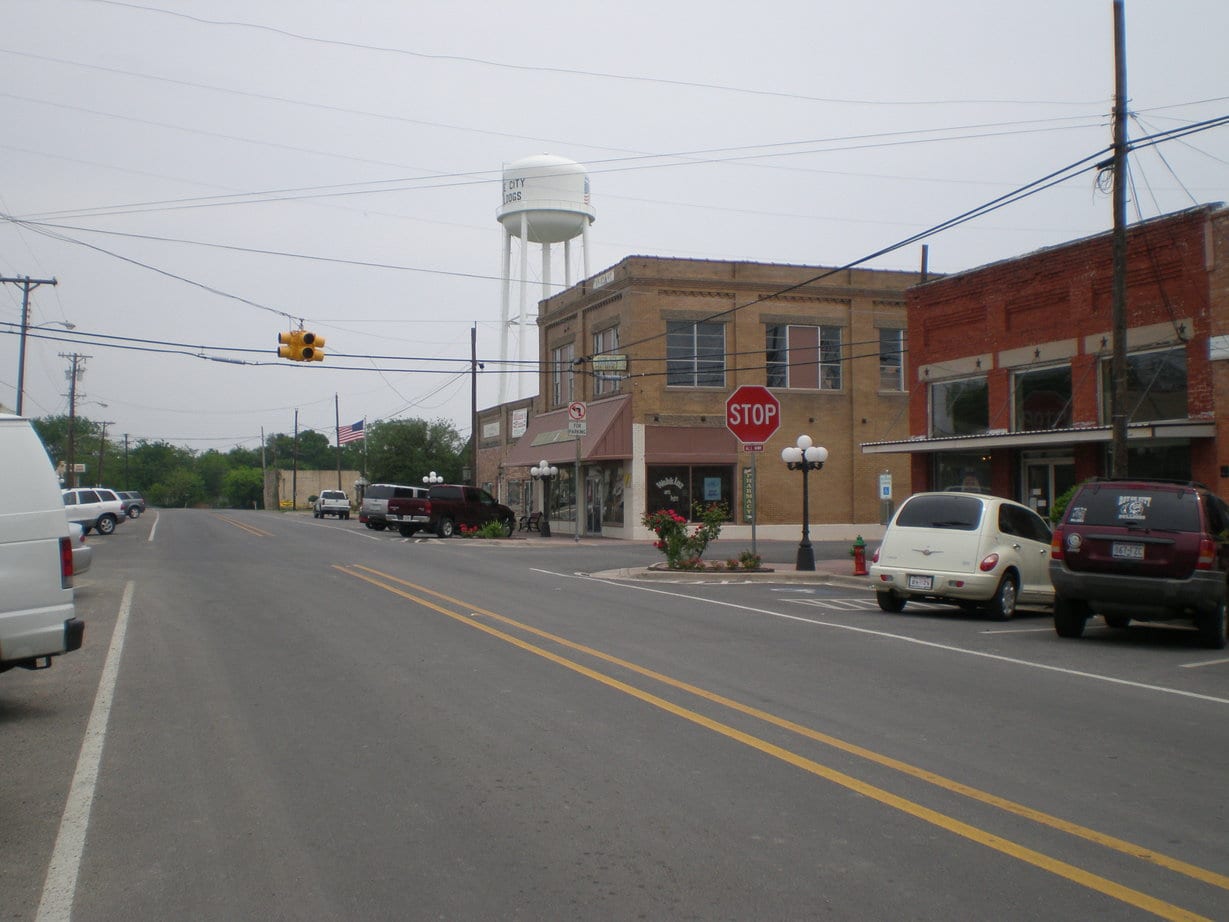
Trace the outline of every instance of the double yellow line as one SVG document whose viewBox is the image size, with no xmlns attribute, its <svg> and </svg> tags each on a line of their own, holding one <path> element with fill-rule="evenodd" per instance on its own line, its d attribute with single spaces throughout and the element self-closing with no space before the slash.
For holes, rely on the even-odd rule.
<svg viewBox="0 0 1229 922">
<path fill-rule="evenodd" d="M 262 537 L 273 537 L 272 533 L 263 530 L 228 516 L 215 513 L 215 517 L 226 523 L 243 530 L 255 536 Z"/>
<path fill-rule="evenodd" d="M 607 663 L 729 709 L 965 797 L 1229 892 L 1229 876 L 1212 871 L 1022 805 L 785 719 L 488 610 L 471 606 L 463 601 L 366 566 L 339 566 L 335 569 L 439 613 L 679 717 L 961 837 L 1168 920 L 1203 920 L 1207 918 L 998 836 L 848 775 L 669 701 L 475 619 L 479 616 Z"/>
</svg>

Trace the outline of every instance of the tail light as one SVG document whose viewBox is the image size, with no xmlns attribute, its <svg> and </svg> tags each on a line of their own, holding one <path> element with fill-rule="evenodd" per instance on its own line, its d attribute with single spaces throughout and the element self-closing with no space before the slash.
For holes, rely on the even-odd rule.
<svg viewBox="0 0 1229 922">
<path fill-rule="evenodd" d="M 1208 570 L 1212 569 L 1216 561 L 1216 547 L 1215 542 L 1210 538 L 1204 537 L 1200 540 L 1196 570 Z"/>
<path fill-rule="evenodd" d="M 1051 552 L 1051 559 L 1056 560 L 1060 560 L 1064 559 L 1063 542 L 1063 536 L 1062 529 L 1057 527 L 1052 531 Z"/>
<path fill-rule="evenodd" d="M 73 568 L 72 541 L 71 537 L 61 537 L 59 540 L 61 579 L 62 588 L 68 589 L 73 587 Z"/>
<path fill-rule="evenodd" d="M 424 500 L 424 514 L 430 517 L 431 511 L 431 502 L 428 498 L 428 500 Z"/>
<path fill-rule="evenodd" d="M 984 572 L 991 572 L 996 568 L 999 562 L 999 555 L 996 553 L 991 553 L 981 560 L 979 564 L 979 569 Z"/>
</svg>

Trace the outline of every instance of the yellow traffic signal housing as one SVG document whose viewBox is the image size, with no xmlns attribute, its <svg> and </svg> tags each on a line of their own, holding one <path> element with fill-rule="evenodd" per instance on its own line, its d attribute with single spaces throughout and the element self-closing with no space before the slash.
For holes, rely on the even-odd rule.
<svg viewBox="0 0 1229 922">
<path fill-rule="evenodd" d="M 324 352 L 325 338 L 311 332 L 302 332 L 302 345 L 300 353 L 301 360 L 306 361 L 323 361 L 324 357 Z"/>
<path fill-rule="evenodd" d="M 279 357 L 296 361 L 302 360 L 301 355 L 303 347 L 303 333 L 299 330 L 279 333 L 278 340 L 281 345 L 278 350 Z"/>
</svg>

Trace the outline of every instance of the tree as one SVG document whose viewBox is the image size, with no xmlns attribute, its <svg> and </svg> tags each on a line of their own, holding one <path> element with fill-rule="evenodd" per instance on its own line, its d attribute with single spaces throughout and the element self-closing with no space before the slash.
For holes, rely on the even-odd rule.
<svg viewBox="0 0 1229 922">
<path fill-rule="evenodd" d="M 261 506 L 263 501 L 263 478 L 261 470 L 257 467 L 235 467 L 228 471 L 224 478 L 222 487 L 225 505 L 234 508 L 252 508 Z"/>
<path fill-rule="evenodd" d="M 452 424 L 444 420 L 427 421 L 416 419 L 391 421 L 373 424 L 367 436 L 367 449 L 371 472 L 369 477 L 372 481 L 411 484 L 420 483 L 423 476 L 433 469 L 448 481 L 457 482 L 465 462 L 465 442 Z"/>
<path fill-rule="evenodd" d="M 201 502 L 204 497 L 204 487 L 201 478 L 187 467 L 179 467 L 169 472 L 163 480 L 152 485 L 148 490 L 150 500 L 153 504 L 171 507 L 187 507 Z"/>
</svg>

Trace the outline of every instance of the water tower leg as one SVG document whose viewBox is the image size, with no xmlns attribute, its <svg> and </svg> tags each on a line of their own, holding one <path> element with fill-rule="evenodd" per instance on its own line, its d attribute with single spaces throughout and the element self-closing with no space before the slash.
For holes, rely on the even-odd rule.
<svg viewBox="0 0 1229 922">
<path fill-rule="evenodd" d="M 571 238 L 563 242 L 564 248 L 565 290 L 569 290 L 573 285 L 572 272 L 571 245 Z"/>
<path fill-rule="evenodd" d="M 500 381 L 499 392 L 499 404 L 507 403 L 508 377 L 509 373 L 507 364 L 508 350 L 510 298 L 510 267 L 512 234 L 505 228 L 502 242 L 501 265 L 502 290 L 501 295 Z"/>
<path fill-rule="evenodd" d="M 521 244 L 520 297 L 518 319 L 517 385 L 517 398 L 523 397 L 521 363 L 525 361 L 524 348 L 524 331 L 527 320 L 528 270 L 528 212 L 521 212 L 521 229 L 520 238 Z"/>
<path fill-rule="evenodd" d="M 584 279 L 591 278 L 590 263 L 589 229 L 589 224 L 586 220 L 582 225 L 583 264 L 584 266 Z"/>
</svg>

